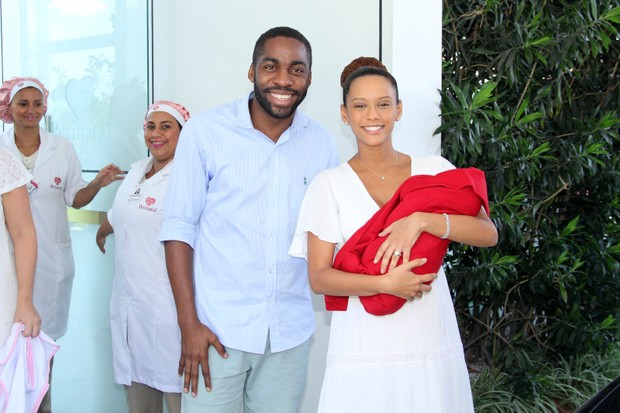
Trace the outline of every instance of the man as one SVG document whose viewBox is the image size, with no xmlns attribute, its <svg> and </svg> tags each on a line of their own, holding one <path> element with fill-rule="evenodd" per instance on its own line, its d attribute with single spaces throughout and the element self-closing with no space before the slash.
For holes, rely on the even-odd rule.
<svg viewBox="0 0 620 413">
<path fill-rule="evenodd" d="M 182 354 L 178 372 L 184 376 L 183 412 L 237 412 L 242 403 L 246 412 L 290 413 L 298 411 L 306 378 L 309 339 L 315 327 L 304 260 L 291 257 L 287 253 L 295 229 L 299 208 L 307 186 L 318 171 L 338 164 L 335 144 L 328 131 L 296 109 L 305 97 L 311 82 L 312 51 L 308 40 L 296 30 L 286 27 L 276 27 L 262 34 L 256 43 L 248 76 L 255 89 L 248 97 L 195 116 L 184 126 L 177 150 L 160 238 L 165 244 L 167 267 L 175 298 L 182 337 Z"/>
</svg>

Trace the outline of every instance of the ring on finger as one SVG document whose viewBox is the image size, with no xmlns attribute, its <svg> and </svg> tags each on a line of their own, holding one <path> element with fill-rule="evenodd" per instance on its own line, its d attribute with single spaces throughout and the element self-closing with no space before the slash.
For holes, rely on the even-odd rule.
<svg viewBox="0 0 620 413">
<path fill-rule="evenodd" d="M 393 252 L 393 256 L 398 257 L 400 257 L 402 254 L 402 252 L 398 250 L 394 250 Z"/>
</svg>

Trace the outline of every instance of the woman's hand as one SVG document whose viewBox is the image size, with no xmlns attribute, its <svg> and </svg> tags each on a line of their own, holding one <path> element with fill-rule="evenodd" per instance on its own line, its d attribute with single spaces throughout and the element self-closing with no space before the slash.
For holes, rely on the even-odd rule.
<svg viewBox="0 0 620 413">
<path fill-rule="evenodd" d="M 106 253 L 105 247 L 106 239 L 106 235 L 103 235 L 99 230 L 96 235 L 96 243 L 100 251 L 104 254 Z"/>
<path fill-rule="evenodd" d="M 123 171 L 117 166 L 113 164 L 109 164 L 101 169 L 97 175 L 91 182 L 99 188 L 105 187 L 115 181 L 123 179 Z"/>
<path fill-rule="evenodd" d="M 106 237 L 114 232 L 113 228 L 107 217 L 107 214 L 104 214 L 100 226 L 96 234 L 96 243 L 100 251 L 105 254 L 106 253 L 105 246 L 106 241 Z"/>
<path fill-rule="evenodd" d="M 421 298 L 423 294 L 428 292 L 432 289 L 431 285 L 424 284 L 430 282 L 437 278 L 437 274 L 432 273 L 419 275 L 412 272 L 412 269 L 423 265 L 427 262 L 426 258 L 419 258 L 402 264 L 396 267 L 380 278 L 384 281 L 382 292 L 396 296 L 407 300 L 411 300 L 415 298 Z"/>
<path fill-rule="evenodd" d="M 40 334 L 41 321 L 40 317 L 31 300 L 21 299 L 18 297 L 16 309 L 14 318 L 14 322 L 19 323 L 23 323 L 25 327 L 22 333 L 23 337 L 36 337 Z"/>
<path fill-rule="evenodd" d="M 383 230 L 379 235 L 381 237 L 387 237 L 384 242 L 380 246 L 374 259 L 375 264 L 381 260 L 381 272 L 382 274 L 395 268 L 401 256 L 403 257 L 403 263 L 409 262 L 411 249 L 424 230 L 423 213 L 416 212 L 411 215 L 396 221 Z"/>
<path fill-rule="evenodd" d="M 88 183 L 88 185 L 80 189 L 76 194 L 73 201 L 72 207 L 78 209 L 90 203 L 98 193 L 100 189 L 115 181 L 124 179 L 123 171 L 117 166 L 113 164 L 109 164 L 100 170 L 100 171 L 92 181 Z"/>
</svg>

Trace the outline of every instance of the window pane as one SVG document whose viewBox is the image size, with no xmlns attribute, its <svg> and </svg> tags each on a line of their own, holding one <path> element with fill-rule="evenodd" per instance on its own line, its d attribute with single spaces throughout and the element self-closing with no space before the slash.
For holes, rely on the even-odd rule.
<svg viewBox="0 0 620 413">
<path fill-rule="evenodd" d="M 71 140 L 75 146 L 87 179 L 91 180 L 95 172 L 112 161 L 126 171 L 134 161 L 145 156 L 147 152 L 142 137 L 142 120 L 148 104 L 148 52 L 147 1 L 89 0 L 24 0 L 20 2 L 4 0 L 2 4 L 2 18 L 3 54 L 2 71 L 4 80 L 13 76 L 33 76 L 41 79 L 50 91 L 47 114 L 44 127 Z M 114 194 L 115 187 L 103 191 L 88 208 L 107 211 Z"/>
</svg>

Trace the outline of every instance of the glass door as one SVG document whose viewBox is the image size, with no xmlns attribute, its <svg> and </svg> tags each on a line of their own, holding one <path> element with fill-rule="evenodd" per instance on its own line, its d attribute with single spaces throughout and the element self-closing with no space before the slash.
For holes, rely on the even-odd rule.
<svg viewBox="0 0 620 413">
<path fill-rule="evenodd" d="M 41 126 L 72 141 L 80 158 L 85 180 L 91 180 L 100 168 L 112 162 L 127 170 L 133 162 L 144 157 L 147 153 L 142 136 L 142 120 L 150 98 L 150 0 L 0 0 L 1 14 L 1 71 L 3 80 L 15 76 L 33 76 L 39 78 L 50 91 L 47 114 Z M 109 319 L 109 303 L 114 270 L 113 239 L 109 239 L 108 254 L 102 255 L 96 247 L 95 236 L 99 211 L 108 211 L 117 188 L 117 184 L 104 189 L 87 208 L 91 213 L 72 214 L 71 231 L 76 269 L 68 331 L 58 342 L 62 346 L 55 358 L 52 385 L 53 411 L 66 413 L 79 412 L 106 413 L 127 411 L 124 389 L 113 383 Z"/>
</svg>

